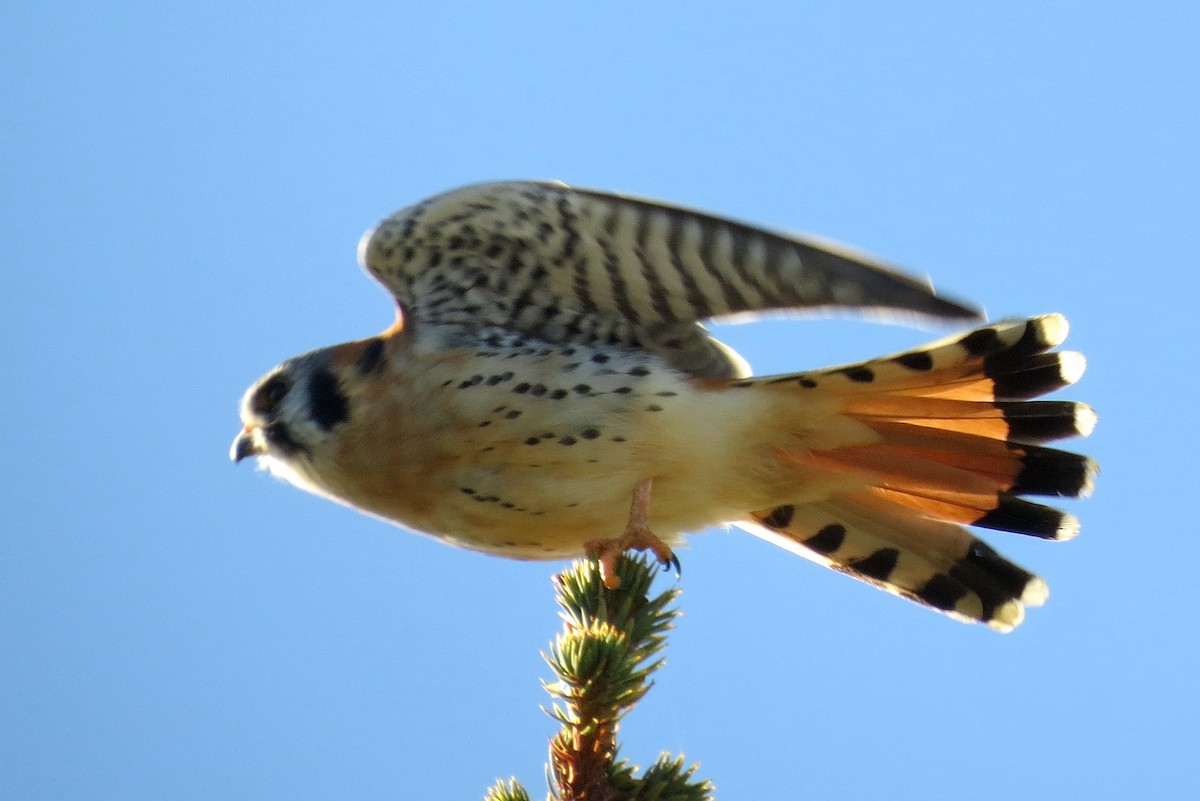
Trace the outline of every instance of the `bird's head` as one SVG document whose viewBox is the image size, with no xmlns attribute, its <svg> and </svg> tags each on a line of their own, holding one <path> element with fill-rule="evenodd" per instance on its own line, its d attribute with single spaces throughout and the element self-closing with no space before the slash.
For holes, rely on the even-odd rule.
<svg viewBox="0 0 1200 801">
<path fill-rule="evenodd" d="M 260 464 L 275 474 L 307 489 L 319 491 L 320 476 L 326 467 L 334 462 L 339 441 L 339 429 L 350 421 L 354 406 L 348 393 L 351 380 L 359 381 L 378 371 L 386 357 L 386 342 L 379 337 L 313 351 L 288 360 L 268 372 L 247 390 L 241 402 L 240 415 L 243 426 L 231 447 L 230 458 L 237 463 L 251 456 L 259 457 Z"/>
</svg>

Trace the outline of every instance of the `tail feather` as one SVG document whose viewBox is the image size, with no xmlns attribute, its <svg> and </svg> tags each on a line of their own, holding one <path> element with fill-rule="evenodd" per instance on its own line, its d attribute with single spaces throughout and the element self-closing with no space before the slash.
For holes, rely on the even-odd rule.
<svg viewBox="0 0 1200 801">
<path fill-rule="evenodd" d="M 1007 441 L 1039 443 L 1088 434 L 1095 423 L 1095 413 L 1083 403 L 1064 401 L 967 401 L 925 397 L 898 396 L 882 393 L 874 396 L 853 396 L 842 401 L 841 411 L 870 425 L 873 421 L 906 423 Z"/>
<path fill-rule="evenodd" d="M 1000 322 L 962 335 L 951 337 L 914 350 L 857 364 L 766 379 L 771 383 L 796 382 L 811 389 L 822 384 L 846 395 L 887 393 L 964 400 L 1021 400 L 1042 395 L 1073 383 L 1082 375 L 1087 363 L 1082 355 L 1074 352 L 1045 353 L 1064 341 L 1070 327 L 1062 315 L 1052 314 L 1024 320 Z"/>
<path fill-rule="evenodd" d="M 764 515 L 754 514 L 756 525 L 746 526 L 754 533 L 803 556 L 894 594 L 931 607 L 966 622 L 982 622 L 994 629 L 1008 632 L 1023 620 L 1025 607 L 1042 605 L 1049 593 L 1043 580 L 999 556 L 989 546 L 957 525 L 914 515 L 884 500 L 851 495 L 797 507 L 780 507 Z"/>
<path fill-rule="evenodd" d="M 884 444 L 875 446 L 909 458 L 927 460 L 973 473 L 990 480 L 1003 489 L 1016 494 L 1070 497 L 1085 496 L 1091 492 L 1094 466 L 1091 459 L 1070 452 L 1023 443 L 1018 446 L 1002 440 L 981 438 L 955 431 L 888 421 L 874 421 L 869 426 L 883 437 Z"/>
<path fill-rule="evenodd" d="M 1079 353 L 1050 351 L 1064 340 L 1069 326 L 1059 314 L 1004 322 L 891 357 L 809 373 L 752 380 L 783 390 L 817 392 L 865 433 L 852 444 L 786 448 L 778 457 L 798 467 L 801 474 L 834 473 L 850 478 L 847 489 L 818 501 L 752 512 L 747 525 L 753 532 L 835 569 L 961 619 L 980 621 L 1004 631 L 1020 623 L 1026 606 L 1039 606 L 1049 593 L 1043 580 L 1006 560 L 962 527 L 973 526 L 1056 540 L 1070 539 L 1079 532 L 1075 516 L 1019 496 L 1081 497 L 1090 493 L 1097 467 L 1091 458 L 1043 446 L 1044 442 L 1091 433 L 1096 413 L 1080 402 L 1030 400 L 1078 381 L 1087 363 Z"/>
<path fill-rule="evenodd" d="M 1078 533 L 1078 524 L 1073 516 L 1047 506 L 1023 500 L 1001 488 L 1015 483 L 1010 480 L 998 482 L 984 475 L 946 465 L 911 454 L 888 452 L 889 445 L 877 446 L 856 446 L 809 454 L 796 461 L 819 468 L 844 473 L 862 473 L 873 493 L 894 503 L 942 520 L 1051 539 L 1070 539 Z"/>
</svg>

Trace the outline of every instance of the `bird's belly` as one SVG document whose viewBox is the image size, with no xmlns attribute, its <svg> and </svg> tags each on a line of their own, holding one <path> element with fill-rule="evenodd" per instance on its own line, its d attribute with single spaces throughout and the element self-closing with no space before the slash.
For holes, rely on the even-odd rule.
<svg viewBox="0 0 1200 801">
<path fill-rule="evenodd" d="M 671 369 L 647 367 L 645 355 L 591 353 L 570 347 L 558 353 L 501 360 L 505 372 L 466 375 L 452 360 L 414 376 L 411 383 L 429 395 L 413 407 L 382 407 L 362 428 L 371 434 L 359 442 L 348 442 L 341 453 L 342 473 L 356 480 L 326 479 L 330 494 L 359 509 L 459 546 L 516 558 L 553 559 L 581 556 L 588 541 L 617 538 L 626 531 L 634 489 L 641 480 L 652 480 L 648 525 L 666 543 L 678 542 L 681 533 L 740 518 L 755 507 L 754 490 L 746 491 L 747 462 L 759 448 L 750 434 L 757 411 L 744 405 L 751 396 L 705 391 Z M 447 397 L 440 393 L 444 384 L 459 388 Z M 392 432 L 402 420 L 402 436 Z"/>
<path fill-rule="evenodd" d="M 633 471 L 613 471 L 614 466 L 560 461 L 529 465 L 508 465 L 493 469 L 477 468 L 463 471 L 455 482 L 454 499 L 433 510 L 430 533 L 456 545 L 515 558 L 540 559 L 570 558 L 582 555 L 587 541 L 620 537 L 628 520 L 633 490 L 640 477 Z"/>
<path fill-rule="evenodd" d="M 742 517 L 745 511 L 730 494 L 720 464 L 671 469 L 645 462 L 584 462 L 561 461 L 530 465 L 508 465 L 462 471 L 455 482 L 453 497 L 431 511 L 428 521 L 415 527 L 458 546 L 514 558 L 531 559 L 573 558 L 584 555 L 586 542 L 621 537 L 629 520 L 635 485 L 650 478 L 649 526 L 667 545 L 679 545 L 683 534 Z"/>
</svg>

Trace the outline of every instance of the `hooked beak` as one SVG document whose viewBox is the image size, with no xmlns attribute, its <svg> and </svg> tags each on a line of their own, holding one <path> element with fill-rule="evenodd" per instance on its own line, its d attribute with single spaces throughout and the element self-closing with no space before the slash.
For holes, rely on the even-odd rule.
<svg viewBox="0 0 1200 801">
<path fill-rule="evenodd" d="M 255 435 L 256 429 L 250 426 L 245 426 L 234 441 L 230 451 L 230 459 L 237 463 L 252 455 L 260 455 L 263 451 L 260 438 Z"/>
</svg>

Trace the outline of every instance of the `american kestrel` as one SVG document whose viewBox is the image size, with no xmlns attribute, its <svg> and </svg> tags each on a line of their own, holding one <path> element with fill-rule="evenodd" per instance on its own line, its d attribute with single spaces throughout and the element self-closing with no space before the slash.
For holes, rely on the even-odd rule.
<svg viewBox="0 0 1200 801">
<path fill-rule="evenodd" d="M 684 533 L 730 522 L 802 556 L 962 620 L 1008 631 L 1049 594 L 1044 581 L 1007 560 L 963 527 L 976 526 L 1065 541 L 1079 532 L 1075 517 L 1019 496 L 1078 497 L 1089 493 L 1097 466 L 1087 457 L 1041 446 L 1044 442 L 1091 432 L 1096 414 L 1081 402 L 1029 400 L 1077 381 L 1086 363 L 1077 352 L 1051 352 L 1068 334 L 1060 314 L 997 323 L 908 352 L 853 365 L 756 378 L 734 351 L 709 336 L 699 321 L 767 310 L 846 308 L 951 321 L 980 319 L 979 312 L 936 295 L 927 284 L 839 247 L 661 203 L 542 182 L 498 182 L 458 188 L 397 212 L 365 235 L 358 250 L 363 266 L 396 297 L 398 319 L 384 334 L 295 356 L 266 374 L 245 393 L 232 459 L 256 456 L 270 471 L 299 487 L 451 544 L 518 559 L 597 558 L 611 587 L 615 560 L 626 548 L 649 548 L 666 564 Z"/>
</svg>

